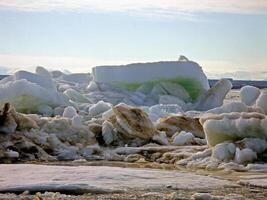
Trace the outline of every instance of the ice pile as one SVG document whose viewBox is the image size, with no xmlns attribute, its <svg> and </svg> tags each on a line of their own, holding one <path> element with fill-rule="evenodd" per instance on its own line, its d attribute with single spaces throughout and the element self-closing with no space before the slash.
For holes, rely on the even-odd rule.
<svg viewBox="0 0 267 200">
<path fill-rule="evenodd" d="M 54 84 L 49 72 L 45 69 L 41 67 L 37 67 L 35 73 L 32 73 L 24 71 L 17 71 L 12 75 L 0 81 L 0 103 L 2 106 L 5 102 L 9 102 L 19 111 L 27 113 L 39 113 L 44 114 L 50 112 L 51 108 L 61 105 L 67 105 L 67 100 L 62 94 L 58 93 L 55 84 Z"/>
<path fill-rule="evenodd" d="M 219 169 L 232 168 L 245 170 L 244 164 L 260 161 L 264 162 L 266 158 L 267 140 L 267 120 L 266 116 L 267 100 L 267 92 L 251 86 L 245 86 L 240 91 L 241 101 L 225 104 L 224 100 L 232 85 L 230 81 L 226 79 L 219 80 L 213 87 L 209 88 L 206 77 L 199 65 L 184 58 L 175 62 L 143 63 L 124 66 L 105 66 L 95 67 L 92 76 L 88 74 L 65 74 L 58 71 L 50 72 L 39 66 L 34 73 L 19 71 L 0 81 L 0 103 L 4 106 L 0 114 L 0 162 L 7 162 L 37 160 L 75 160 L 79 159 L 94 160 L 111 160 L 131 162 L 154 162 L 181 165 L 191 168 Z"/>
</svg>

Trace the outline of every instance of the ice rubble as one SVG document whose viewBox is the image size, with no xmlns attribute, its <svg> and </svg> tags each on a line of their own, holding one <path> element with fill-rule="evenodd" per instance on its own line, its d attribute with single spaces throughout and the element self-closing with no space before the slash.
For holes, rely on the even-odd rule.
<svg viewBox="0 0 267 200">
<path fill-rule="evenodd" d="M 6 159 L 12 162 L 20 159 L 29 160 L 72 160 L 84 158 L 88 160 L 104 159 L 137 162 L 144 162 L 149 161 L 162 163 L 169 163 L 209 169 L 222 168 L 248 169 L 240 164 L 253 162 L 261 157 L 266 151 L 267 146 L 266 109 L 266 92 L 262 91 L 260 95 L 257 88 L 245 87 L 240 91 L 241 101 L 223 104 L 224 98 L 232 86 L 229 80 L 223 79 L 210 89 L 206 84 L 206 78 L 199 66 L 191 61 L 184 60 L 176 62 L 166 62 L 133 65 L 133 69 L 128 72 L 130 66 L 118 67 L 111 67 L 115 71 L 114 75 L 101 82 L 107 72 L 100 74 L 109 67 L 95 67 L 92 78 L 87 74 L 67 75 L 63 73 L 52 72 L 53 78 L 48 71 L 40 67 L 36 68 L 36 73 L 32 73 L 20 71 L 9 77 L 0 81 L 0 103 L 10 102 L 19 111 L 31 113 L 38 113 L 43 115 L 27 115 L 19 113 L 8 106 L 4 108 L 0 115 L 0 159 Z M 186 88 L 182 83 L 173 81 L 179 70 L 186 66 L 193 72 L 190 77 L 202 84 L 196 99 L 192 99 L 192 92 L 195 88 Z M 148 66 L 147 71 L 151 71 L 152 66 L 155 67 L 155 74 L 146 72 L 141 76 L 134 77 L 122 85 L 113 84 L 114 79 L 122 69 L 124 76 L 117 81 L 125 81 L 130 72 L 134 74 L 143 67 L 139 66 Z M 163 74 L 164 80 L 149 83 L 158 73 L 168 68 L 176 72 L 172 74 Z M 130 85 L 138 80 L 143 84 Z M 188 72 L 182 72 L 181 77 L 186 77 Z M 20 94 L 27 94 L 27 98 L 21 98 Z M 205 146 L 207 140 L 208 146 Z"/>
<path fill-rule="evenodd" d="M 44 111 L 42 106 L 48 106 L 55 107 L 61 105 L 67 105 L 67 100 L 62 94 L 58 93 L 50 75 L 48 71 L 41 67 L 36 67 L 36 74 L 24 71 L 20 71 L 16 72 L 12 75 L 0 81 L 0 104 L 4 104 L 6 102 L 10 102 L 18 111 L 30 113 L 36 113 Z"/>
</svg>

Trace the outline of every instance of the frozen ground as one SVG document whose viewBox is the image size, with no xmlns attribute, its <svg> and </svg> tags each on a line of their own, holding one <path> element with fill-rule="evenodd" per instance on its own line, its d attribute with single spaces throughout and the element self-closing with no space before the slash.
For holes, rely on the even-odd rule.
<svg viewBox="0 0 267 200">
<path fill-rule="evenodd" d="M 198 199 L 197 196 L 203 196 L 202 199 L 207 199 L 207 195 L 216 199 L 264 199 L 267 192 L 267 184 L 262 181 L 264 176 L 258 175 L 243 176 L 239 174 L 235 174 L 223 176 L 219 174 L 202 175 L 182 170 L 163 170 L 143 168 L 142 169 L 100 166 L 78 166 L 74 163 L 67 163 L 72 166 L 42 165 L 25 164 L 3 165 L 0 166 L 1 173 L 0 178 L 0 192 L 7 192 L 4 196 L 0 194 L 0 199 L 22 199 L 26 198 L 33 199 L 39 197 L 43 199 L 50 199 L 48 198 L 58 199 L 62 198 L 67 199 L 159 199 Z M 245 186 L 243 185 L 254 184 L 257 186 L 261 184 L 259 188 Z M 16 193 L 21 195 L 9 194 L 8 193 Z M 259 183 L 255 183 L 258 179 Z"/>
</svg>

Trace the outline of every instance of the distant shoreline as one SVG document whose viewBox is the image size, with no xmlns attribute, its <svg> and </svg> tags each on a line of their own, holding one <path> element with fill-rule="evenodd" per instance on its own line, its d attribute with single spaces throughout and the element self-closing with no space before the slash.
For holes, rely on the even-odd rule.
<svg viewBox="0 0 267 200">
<path fill-rule="evenodd" d="M 267 88 L 267 79 L 266 81 L 262 80 L 263 81 L 257 80 L 239 80 L 229 79 L 232 83 L 233 84 L 233 88 L 231 89 L 239 89 L 246 85 L 249 85 L 254 86 L 261 89 L 266 88 Z M 208 79 L 210 87 L 211 86 L 212 86 L 220 79 Z M 3 78 L 10 76 L 8 75 L 0 75 L 0 80 L 5 79 Z"/>
</svg>

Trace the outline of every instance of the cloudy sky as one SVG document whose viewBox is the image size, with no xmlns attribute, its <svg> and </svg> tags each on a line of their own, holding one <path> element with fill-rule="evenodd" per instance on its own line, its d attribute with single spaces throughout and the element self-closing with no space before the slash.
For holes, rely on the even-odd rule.
<svg viewBox="0 0 267 200">
<path fill-rule="evenodd" d="M 125 0 L 0 0 L 0 74 L 15 69 L 30 69 L 38 65 L 45 66 L 51 69 L 65 69 L 75 72 L 88 72 L 92 66 L 106 64 L 124 64 L 132 62 L 140 62 L 166 60 L 177 60 L 180 55 L 184 55 L 200 64 L 208 75 L 213 76 L 220 73 L 229 73 L 237 71 L 253 74 L 253 78 L 265 78 L 264 72 L 267 72 L 267 0 Z"/>
</svg>

